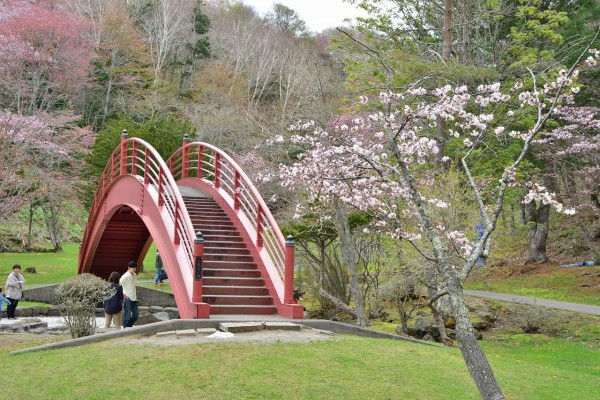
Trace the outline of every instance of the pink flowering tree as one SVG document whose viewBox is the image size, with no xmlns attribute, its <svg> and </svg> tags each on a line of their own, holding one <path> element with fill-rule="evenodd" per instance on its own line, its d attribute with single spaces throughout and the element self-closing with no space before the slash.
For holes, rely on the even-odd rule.
<svg viewBox="0 0 600 400">
<path fill-rule="evenodd" d="M 465 86 L 446 86 L 432 90 L 416 86 L 402 92 L 384 92 L 379 95 L 378 111 L 339 125 L 332 129 L 325 129 L 309 124 L 294 124 L 290 129 L 298 133 L 289 140 L 303 150 L 293 165 L 281 165 L 279 173 L 283 186 L 303 189 L 307 201 L 297 206 L 297 213 L 322 210 L 326 205 L 334 210 L 341 247 L 348 236 L 343 216 L 350 207 L 372 215 L 371 229 L 386 232 L 390 237 L 410 243 L 427 263 L 434 265 L 439 296 L 447 295 L 452 313 L 456 321 L 456 337 L 468 368 L 484 399 L 504 399 L 485 355 L 475 337 L 463 291 L 463 284 L 481 258 L 485 259 L 489 254 L 492 234 L 496 227 L 508 188 L 524 184 L 517 179 L 519 169 L 533 141 L 544 134 L 546 123 L 562 105 L 572 102 L 574 93 L 578 91 L 575 78 L 580 72 L 575 67 L 560 72 L 552 82 L 539 86 L 537 77 L 533 73 L 526 86 L 521 82 L 504 89 L 500 83 L 478 86 L 474 92 Z M 443 121 L 452 140 L 461 141 L 464 148 L 458 162 L 463 179 L 469 189 L 471 203 L 481 216 L 483 228 L 479 242 L 472 242 L 460 226 L 449 226 L 441 216 L 450 205 L 450 200 L 439 196 L 432 197 L 432 186 L 436 185 L 435 158 L 439 150 L 436 141 L 437 126 Z M 472 172 L 474 154 L 494 142 L 502 145 L 517 144 L 520 150 L 495 180 L 477 181 Z M 557 211 L 572 213 L 541 187 L 531 186 L 527 200 L 536 200 L 556 206 Z M 511 123 L 515 112 L 532 114 L 533 122 L 524 130 L 517 130 Z M 591 50 L 583 65 L 590 67 L 596 64 L 600 56 L 600 51 Z M 350 274 L 353 260 L 352 250 L 345 259 Z M 374 103 L 363 96 L 360 101 L 366 105 Z"/>
<path fill-rule="evenodd" d="M 94 139 L 94 133 L 89 128 L 82 128 L 77 125 L 77 117 L 69 113 L 52 114 L 39 113 L 35 116 L 24 116 L 6 112 L 0 114 L 0 218 L 5 218 L 28 203 L 31 212 L 38 207 L 42 209 L 47 229 L 53 244 L 57 249 L 61 249 L 60 215 L 65 201 L 73 197 L 75 185 L 83 167 L 83 154 L 89 151 Z M 31 233 L 31 217 L 29 229 Z"/>
<path fill-rule="evenodd" d="M 56 106 L 67 103 L 87 84 L 91 61 L 93 57 L 93 42 L 88 39 L 89 23 L 85 18 L 68 11 L 54 1 L 42 0 L 34 2 L 19 0 L 6 0 L 0 3 L 0 98 L 3 106 L 21 114 L 33 114 L 37 109 L 50 110 Z"/>
<path fill-rule="evenodd" d="M 574 209 L 583 210 L 592 210 L 596 216 L 596 220 L 600 219 L 600 120 L 600 108 L 585 106 L 577 107 L 572 106 L 559 109 L 554 116 L 560 125 L 535 141 L 534 144 L 538 149 L 539 156 L 549 164 L 553 173 L 552 178 L 560 183 L 563 188 L 563 197 L 572 203 Z M 591 236 L 600 235 L 600 226 L 592 226 Z M 552 197 L 546 196 L 545 203 L 549 204 L 557 200 Z M 600 259 L 597 248 L 595 254 L 596 260 Z"/>
</svg>

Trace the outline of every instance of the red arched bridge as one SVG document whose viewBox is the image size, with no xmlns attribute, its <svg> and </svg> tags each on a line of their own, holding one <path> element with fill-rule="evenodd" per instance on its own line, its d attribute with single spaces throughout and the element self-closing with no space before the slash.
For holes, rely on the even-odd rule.
<svg viewBox="0 0 600 400">
<path fill-rule="evenodd" d="M 155 242 L 163 260 L 180 314 L 182 318 L 207 318 L 212 314 L 277 314 L 291 318 L 303 318 L 303 308 L 293 300 L 294 248 L 291 238 L 286 241 L 264 201 L 247 176 L 233 159 L 216 147 L 200 142 L 191 142 L 185 136 L 181 147 L 165 162 L 152 146 L 140 139 L 128 137 L 124 130 L 119 147 L 112 154 L 103 173 L 92 205 L 79 256 L 78 273 L 88 272 L 107 279 L 113 270 L 123 271 L 130 260 L 136 260 L 140 266 L 151 244 Z"/>
</svg>

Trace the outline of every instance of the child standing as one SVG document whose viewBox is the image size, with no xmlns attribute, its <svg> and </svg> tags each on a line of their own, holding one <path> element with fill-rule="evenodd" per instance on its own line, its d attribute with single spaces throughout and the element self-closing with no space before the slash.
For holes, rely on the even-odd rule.
<svg viewBox="0 0 600 400">
<path fill-rule="evenodd" d="M 6 303 L 7 305 L 11 305 L 11 304 L 10 300 L 9 300 L 2 295 L 2 288 L 0 288 L 0 321 L 2 318 L 2 313 L 3 303 Z"/>
</svg>

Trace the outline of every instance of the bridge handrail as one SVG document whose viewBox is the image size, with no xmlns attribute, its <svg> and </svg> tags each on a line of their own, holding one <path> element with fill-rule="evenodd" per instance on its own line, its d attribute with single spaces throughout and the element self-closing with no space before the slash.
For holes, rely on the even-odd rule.
<svg viewBox="0 0 600 400">
<path fill-rule="evenodd" d="M 99 215 L 99 208 L 112 183 L 121 175 L 132 175 L 142 178 L 145 185 L 154 186 L 158 193 L 157 201 L 159 206 L 164 206 L 173 224 L 173 244 L 182 245 L 185 251 L 189 271 L 193 273 L 194 248 L 193 241 L 195 236 L 192 223 L 180 193 L 167 165 L 157 151 L 149 143 L 137 138 L 128 138 L 125 130 L 120 144 L 113 152 L 102 174 L 90 211 L 88 221 L 80 250 L 80 259 L 84 260 L 81 256 L 88 256 L 89 246 L 89 241 L 92 229 Z"/>
<path fill-rule="evenodd" d="M 270 211 L 259 192 L 238 164 L 227 154 L 217 147 L 201 142 L 187 142 L 170 157 L 167 162 L 176 181 L 185 178 L 198 178 L 218 189 L 224 190 L 232 199 L 234 211 L 242 214 L 251 224 L 255 231 L 255 236 L 250 238 L 259 251 L 264 248 L 272 264 L 275 268 L 281 284 L 279 296 L 283 304 L 294 302 L 291 293 L 286 293 L 293 291 L 293 255 L 286 257 L 286 240 Z"/>
</svg>

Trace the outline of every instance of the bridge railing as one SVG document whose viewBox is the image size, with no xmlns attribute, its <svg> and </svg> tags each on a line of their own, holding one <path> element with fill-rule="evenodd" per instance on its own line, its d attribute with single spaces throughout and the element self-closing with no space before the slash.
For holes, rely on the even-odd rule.
<svg viewBox="0 0 600 400">
<path fill-rule="evenodd" d="M 176 181 L 186 178 L 194 178 L 201 179 L 212 186 L 217 190 L 226 193 L 232 202 L 231 206 L 241 219 L 248 221 L 253 231 L 251 239 L 259 252 L 266 251 L 268 261 L 275 269 L 277 276 L 270 276 L 272 280 L 278 279 L 280 284 L 274 286 L 281 288 L 280 299 L 283 304 L 293 304 L 294 255 L 292 238 L 286 241 L 270 211 L 255 186 L 237 163 L 228 155 L 218 148 L 206 143 L 198 142 L 191 143 L 185 138 L 183 146 L 172 155 L 167 161 L 172 174 Z"/>
<path fill-rule="evenodd" d="M 112 154 L 102 175 L 90 211 L 89 218 L 94 220 L 88 221 L 81 248 L 82 252 L 89 252 L 89 246 L 84 246 L 89 242 L 92 229 L 100 213 L 98 209 L 107 193 L 111 184 L 119 177 L 123 175 L 131 175 L 139 177 L 145 185 L 154 187 L 158 194 L 157 203 L 165 209 L 169 218 L 172 222 L 173 229 L 172 236 L 173 244 L 183 246 L 189 270 L 193 273 L 193 261 L 194 257 L 193 240 L 195 236 L 192 224 L 176 184 L 168 167 L 158 153 L 151 145 L 140 139 L 126 137 L 128 132 L 124 131 L 121 137 L 121 143 Z"/>
</svg>

